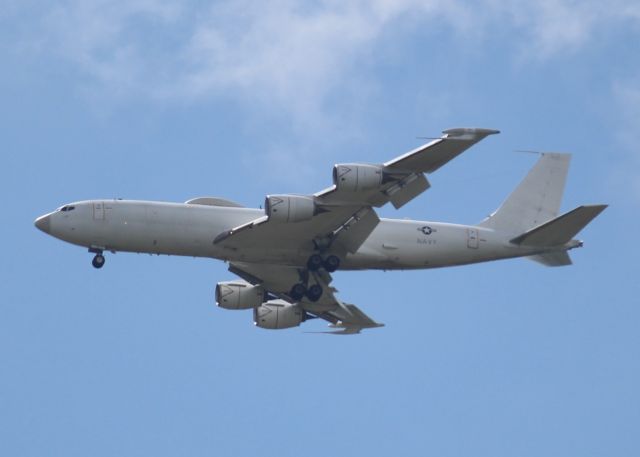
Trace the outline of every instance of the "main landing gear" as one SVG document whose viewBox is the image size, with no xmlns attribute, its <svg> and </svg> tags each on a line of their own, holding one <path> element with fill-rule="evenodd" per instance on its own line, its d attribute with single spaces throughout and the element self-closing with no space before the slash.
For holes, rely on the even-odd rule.
<svg viewBox="0 0 640 457">
<path fill-rule="evenodd" d="M 340 263 L 340 259 L 334 255 L 330 255 L 324 259 L 318 254 L 314 254 L 309 257 L 307 264 L 307 268 L 311 271 L 316 271 L 323 267 L 329 273 L 335 272 L 339 267 Z"/>
<path fill-rule="evenodd" d="M 314 302 L 318 301 L 321 297 L 323 293 L 322 287 L 318 284 L 314 284 L 307 288 L 307 286 L 303 283 L 297 283 L 292 286 L 289 295 L 293 300 L 298 301 L 306 296 L 310 301 Z"/>
<path fill-rule="evenodd" d="M 309 272 L 315 272 L 323 268 L 326 272 L 331 273 L 337 270 L 340 264 L 340 258 L 334 255 L 330 255 L 325 258 L 318 254 L 312 254 L 307 261 L 307 270 L 301 273 L 301 282 L 294 284 L 289 292 L 289 296 L 294 300 L 298 301 L 305 297 L 311 302 L 315 302 L 319 300 L 323 293 L 323 287 L 318 283 L 308 286 L 309 280 Z"/>
<path fill-rule="evenodd" d="M 103 255 L 103 251 L 100 249 L 89 248 L 89 252 L 96 254 L 92 260 L 92 264 L 94 268 L 99 269 L 103 267 L 106 261 L 104 256 Z"/>
</svg>

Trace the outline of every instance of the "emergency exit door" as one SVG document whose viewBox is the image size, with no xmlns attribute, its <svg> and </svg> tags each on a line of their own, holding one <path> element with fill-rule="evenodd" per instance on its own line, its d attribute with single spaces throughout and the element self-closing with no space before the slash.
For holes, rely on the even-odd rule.
<svg viewBox="0 0 640 457">
<path fill-rule="evenodd" d="M 468 248 L 473 249 L 478 249 L 479 245 L 478 234 L 478 230 L 476 229 L 467 229 L 467 244 Z"/>
<path fill-rule="evenodd" d="M 105 211 L 104 202 L 94 202 L 93 205 L 93 216 L 95 220 L 104 220 L 105 218 Z"/>
</svg>

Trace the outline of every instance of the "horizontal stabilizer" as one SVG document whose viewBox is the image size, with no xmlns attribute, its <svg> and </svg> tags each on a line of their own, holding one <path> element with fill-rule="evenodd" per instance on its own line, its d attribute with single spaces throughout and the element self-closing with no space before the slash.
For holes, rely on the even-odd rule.
<svg viewBox="0 0 640 457">
<path fill-rule="evenodd" d="M 572 261 L 567 251 L 559 251 L 553 252 L 545 253 L 527 257 L 529 259 L 550 267 L 563 266 L 567 266 L 572 264 Z"/>
<path fill-rule="evenodd" d="M 609 205 L 584 205 L 536 227 L 511 240 L 512 243 L 523 245 L 544 247 L 549 246 L 558 246 L 563 245 L 572 240 L 574 236 L 604 210 Z"/>
</svg>

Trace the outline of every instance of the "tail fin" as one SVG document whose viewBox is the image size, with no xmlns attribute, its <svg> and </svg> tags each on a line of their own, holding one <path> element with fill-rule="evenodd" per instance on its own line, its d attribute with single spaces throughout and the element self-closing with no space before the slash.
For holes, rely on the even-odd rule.
<svg viewBox="0 0 640 457">
<path fill-rule="evenodd" d="M 543 153 L 541 157 L 519 185 L 493 214 L 479 224 L 480 226 L 517 234 L 543 223 L 557 216 L 560 206 L 571 156 L 570 154 L 554 153 Z"/>
</svg>

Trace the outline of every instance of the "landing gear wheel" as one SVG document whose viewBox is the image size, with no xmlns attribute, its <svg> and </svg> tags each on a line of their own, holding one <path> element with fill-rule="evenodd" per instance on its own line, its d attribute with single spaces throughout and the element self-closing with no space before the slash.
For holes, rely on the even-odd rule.
<svg viewBox="0 0 640 457">
<path fill-rule="evenodd" d="M 289 295 L 293 300 L 297 301 L 303 298 L 307 292 L 307 289 L 305 285 L 301 283 L 298 283 L 293 286 L 292 287 L 289 293 Z"/>
<path fill-rule="evenodd" d="M 306 293 L 307 298 L 311 301 L 314 302 L 318 301 L 322 295 L 323 294 L 323 290 L 321 286 L 317 284 L 313 284 L 315 285 L 310 286 Z"/>
<path fill-rule="evenodd" d="M 334 272 L 339 268 L 340 264 L 340 260 L 337 256 L 333 255 L 329 255 L 324 261 L 323 264 L 325 270 L 330 273 Z"/>
<path fill-rule="evenodd" d="M 101 254 L 96 254 L 93 259 L 92 262 L 93 267 L 99 269 L 103 267 L 105 263 L 105 257 Z"/>
<path fill-rule="evenodd" d="M 309 257 L 307 264 L 307 267 L 309 271 L 316 271 L 323 266 L 323 261 L 322 257 L 318 254 L 314 254 Z"/>
</svg>

